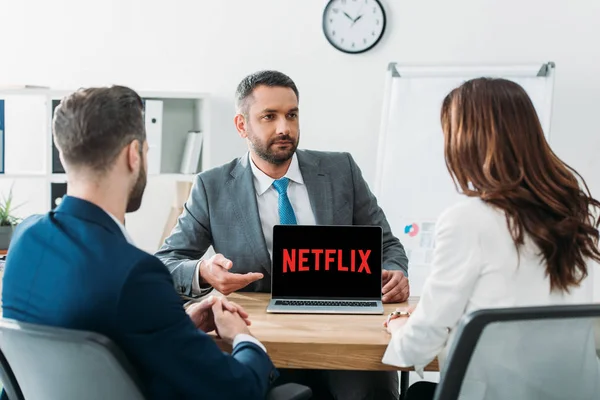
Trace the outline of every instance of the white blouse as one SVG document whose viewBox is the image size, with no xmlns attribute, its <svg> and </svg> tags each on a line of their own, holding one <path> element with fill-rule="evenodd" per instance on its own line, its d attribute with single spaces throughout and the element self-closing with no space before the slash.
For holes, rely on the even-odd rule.
<svg viewBox="0 0 600 400">
<path fill-rule="evenodd" d="M 413 366 L 421 376 L 424 368 L 437 356 L 442 369 L 453 338 L 454 331 L 462 316 L 476 309 L 585 303 L 592 303 L 593 289 L 592 269 L 595 265 L 590 263 L 589 275 L 578 288 L 571 289 L 570 293 L 551 292 L 549 279 L 545 273 L 545 266 L 536 245 L 526 236 L 525 245 L 521 247 L 519 259 L 504 213 L 476 198 L 468 199 L 446 210 L 439 219 L 436 227 L 434 255 L 431 272 L 425 282 L 418 306 L 402 328 L 394 332 L 383 358 L 382 363 L 405 367 Z"/>
</svg>

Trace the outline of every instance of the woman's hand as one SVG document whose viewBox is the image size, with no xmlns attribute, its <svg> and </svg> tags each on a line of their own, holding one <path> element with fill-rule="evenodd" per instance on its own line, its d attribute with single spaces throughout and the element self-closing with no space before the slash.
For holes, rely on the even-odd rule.
<svg viewBox="0 0 600 400">
<path fill-rule="evenodd" d="M 387 328 L 387 331 L 391 334 L 395 331 L 401 328 L 405 324 L 412 313 L 417 306 L 410 306 L 398 308 L 388 316 L 386 320 L 384 321 L 383 326 Z"/>
</svg>

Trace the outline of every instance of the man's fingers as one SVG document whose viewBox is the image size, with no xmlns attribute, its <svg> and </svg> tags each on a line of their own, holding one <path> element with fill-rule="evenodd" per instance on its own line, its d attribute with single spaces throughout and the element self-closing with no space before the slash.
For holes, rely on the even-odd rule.
<svg viewBox="0 0 600 400">
<path fill-rule="evenodd" d="M 403 275 L 401 275 L 399 281 L 398 285 L 404 290 L 406 289 L 407 291 L 409 288 L 409 283 L 408 278 L 407 278 Z"/>
<path fill-rule="evenodd" d="M 221 302 L 222 302 L 223 307 L 227 310 L 233 313 L 238 311 L 236 306 L 235 303 L 232 302 L 225 298 L 222 298 Z"/>
<path fill-rule="evenodd" d="M 222 298 L 221 300 L 223 308 L 223 309 L 232 313 L 237 313 L 245 322 L 248 326 L 252 324 L 251 323 L 249 319 L 249 315 L 245 310 L 243 307 L 236 303 L 228 300 L 226 298 Z"/>
<path fill-rule="evenodd" d="M 382 293 L 385 295 L 396 287 L 398 283 L 398 279 L 396 275 L 394 274 L 392 274 L 392 275 L 388 282 L 384 285 L 382 289 Z"/>
<path fill-rule="evenodd" d="M 398 286 L 402 292 L 406 292 L 407 296 L 410 290 L 410 286 L 408 284 L 408 279 L 405 278 L 398 282 Z"/>
<path fill-rule="evenodd" d="M 230 302 L 236 309 L 238 314 L 243 318 L 246 319 L 250 316 L 249 315 L 243 307 L 236 303 L 232 302 Z"/>
<path fill-rule="evenodd" d="M 223 307 L 220 299 L 215 299 L 215 300 L 212 306 L 213 315 L 214 315 L 216 319 L 217 317 L 222 315 L 223 313 Z"/>
<path fill-rule="evenodd" d="M 261 273 L 256 273 L 252 272 L 250 273 L 246 273 L 245 276 L 248 283 L 249 284 L 258 280 L 263 279 L 264 275 Z"/>
<path fill-rule="evenodd" d="M 212 295 L 198 303 L 198 309 L 203 310 L 207 310 L 211 308 L 214 303 L 215 299 L 216 298 Z"/>
<path fill-rule="evenodd" d="M 228 270 L 219 264 L 218 264 L 214 262 L 207 262 L 207 267 L 210 273 L 214 275 L 219 274 L 223 274 L 228 272 Z"/>
<path fill-rule="evenodd" d="M 225 274 L 218 278 L 217 282 L 214 286 L 221 294 L 228 295 L 236 291 L 245 287 L 251 283 L 258 280 L 263 278 L 265 276 L 260 273 L 251 273 L 241 274 L 226 272 Z"/>
<path fill-rule="evenodd" d="M 387 270 L 382 270 L 382 280 L 384 284 L 388 281 L 390 276 L 390 272 Z"/>
<path fill-rule="evenodd" d="M 246 319 L 250 318 L 249 317 L 248 311 L 247 313 L 241 306 L 237 305 L 238 313 L 242 318 Z"/>
<path fill-rule="evenodd" d="M 397 294 L 395 295 L 391 301 L 394 302 L 403 302 L 407 301 L 409 296 L 409 292 L 408 287 L 403 287 L 405 288 L 401 288 Z"/>
<path fill-rule="evenodd" d="M 400 282 L 398 285 L 401 289 L 401 293 L 399 299 L 399 301 L 406 301 L 410 295 L 410 285 L 408 279 L 403 275 L 402 274 Z"/>
<path fill-rule="evenodd" d="M 186 310 L 187 314 L 194 318 L 197 316 L 202 314 L 211 309 L 212 305 L 214 304 L 215 298 L 213 295 L 201 301 L 191 304 Z"/>
<path fill-rule="evenodd" d="M 392 289 L 389 292 L 383 296 L 382 301 L 387 302 L 395 302 L 393 301 L 397 298 L 395 297 L 401 293 L 401 290 L 399 286 L 396 286 Z"/>
<path fill-rule="evenodd" d="M 220 266 L 228 270 L 231 269 L 232 265 L 232 261 L 226 258 L 221 254 L 216 254 L 212 259 L 212 263 Z"/>
<path fill-rule="evenodd" d="M 407 301 L 410 295 L 409 291 L 405 289 L 403 289 L 399 295 L 397 299 L 397 301 L 402 302 Z"/>
<path fill-rule="evenodd" d="M 233 313 L 237 313 L 244 319 L 248 319 L 249 315 L 245 310 L 243 307 L 236 303 L 223 298 L 222 301 L 223 307 L 228 311 Z"/>
<path fill-rule="evenodd" d="M 237 288 L 233 290 L 236 290 L 242 288 L 253 282 L 263 278 L 265 276 L 260 273 L 250 273 L 242 274 L 232 273 L 228 273 L 226 277 L 224 278 L 225 284 L 230 286 L 234 286 Z"/>
<path fill-rule="evenodd" d="M 403 290 L 403 288 L 408 287 L 409 283 L 408 279 L 399 271 L 388 271 L 390 278 L 388 282 L 384 285 L 382 289 L 382 293 L 385 294 L 392 290 L 396 286 L 400 286 Z"/>
</svg>

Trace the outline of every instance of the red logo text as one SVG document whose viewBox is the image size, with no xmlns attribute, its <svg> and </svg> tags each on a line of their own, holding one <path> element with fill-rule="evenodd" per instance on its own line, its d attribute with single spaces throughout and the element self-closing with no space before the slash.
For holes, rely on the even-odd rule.
<svg viewBox="0 0 600 400">
<path fill-rule="evenodd" d="M 333 270 L 348 272 L 353 272 L 371 274 L 371 271 L 368 262 L 371 250 L 349 250 L 349 264 L 343 265 L 343 250 L 325 249 L 283 249 L 283 273 L 292 272 L 306 272 L 311 270 L 318 271 L 322 270 L 326 271 Z"/>
</svg>

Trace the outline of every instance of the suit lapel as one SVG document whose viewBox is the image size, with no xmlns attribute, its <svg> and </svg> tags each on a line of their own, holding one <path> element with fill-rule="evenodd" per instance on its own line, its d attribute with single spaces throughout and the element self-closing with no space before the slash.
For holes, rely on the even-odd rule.
<svg viewBox="0 0 600 400">
<path fill-rule="evenodd" d="M 241 158 L 238 163 L 231 173 L 232 179 L 228 184 L 229 198 L 234 199 L 233 203 L 235 208 L 235 224 L 240 224 L 241 231 L 245 232 L 250 248 L 256 249 L 256 256 L 260 265 L 270 274 L 271 272 L 271 263 L 264 236 L 261 225 L 252 172 L 248 162 L 248 155 Z"/>
<path fill-rule="evenodd" d="M 333 216 L 331 188 L 330 176 L 320 168 L 320 161 L 317 157 L 302 150 L 299 150 L 295 153 L 297 154 L 299 166 L 306 186 L 311 206 L 317 225 L 329 225 L 333 223 Z"/>
</svg>

